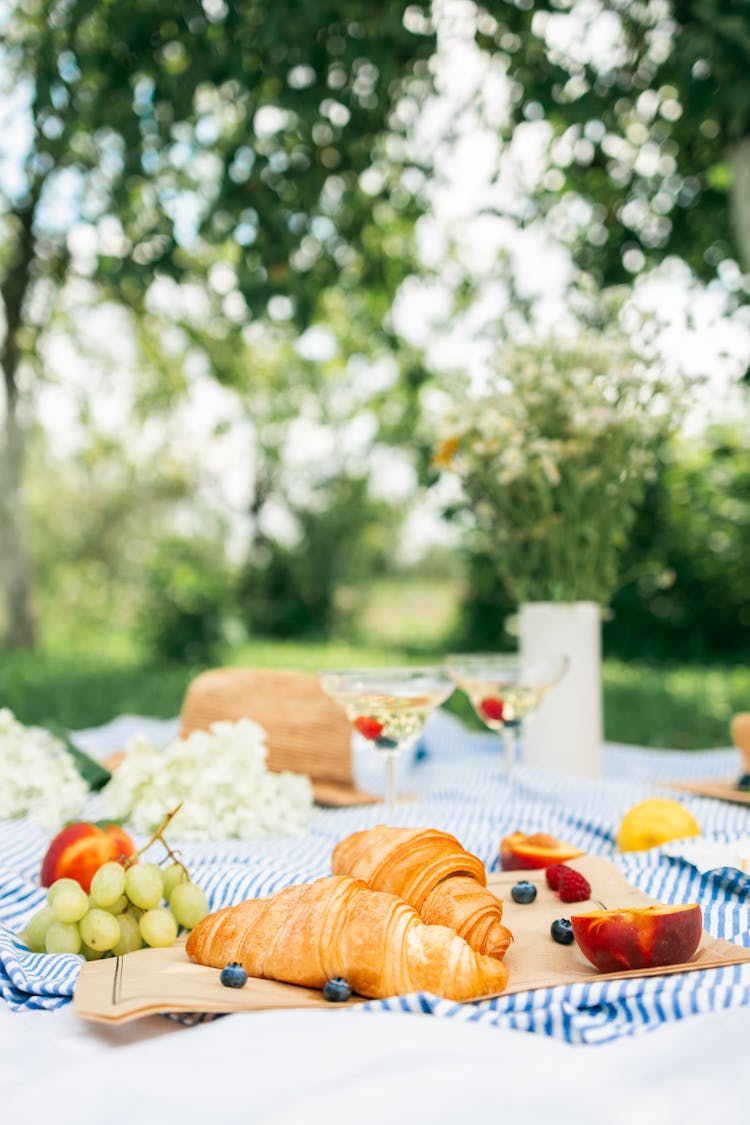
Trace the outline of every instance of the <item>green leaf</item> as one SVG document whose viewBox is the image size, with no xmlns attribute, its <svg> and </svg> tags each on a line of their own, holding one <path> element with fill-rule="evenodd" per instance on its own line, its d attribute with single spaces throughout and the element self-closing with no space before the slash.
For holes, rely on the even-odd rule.
<svg viewBox="0 0 750 1125">
<path fill-rule="evenodd" d="M 48 728 L 52 734 L 60 740 L 71 757 L 79 773 L 90 789 L 95 792 L 100 791 L 108 782 L 112 776 L 111 772 L 99 762 L 88 755 L 73 743 L 67 731 L 55 724 L 48 724 Z"/>
</svg>

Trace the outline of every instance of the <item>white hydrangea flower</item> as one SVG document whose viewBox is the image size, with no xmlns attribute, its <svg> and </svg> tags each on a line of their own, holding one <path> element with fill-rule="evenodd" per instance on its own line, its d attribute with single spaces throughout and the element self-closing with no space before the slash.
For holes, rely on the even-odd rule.
<svg viewBox="0 0 750 1125">
<path fill-rule="evenodd" d="M 61 741 L 42 728 L 22 725 L 8 708 L 0 709 L 0 819 L 10 819 L 26 815 L 50 833 L 58 831 L 66 821 L 80 816 L 88 794 L 88 788 Z"/>
<path fill-rule="evenodd" d="M 176 836 L 185 839 L 250 839 L 275 834 L 300 834 L 308 827 L 313 812 L 313 796 L 310 778 L 289 772 L 271 773 L 266 766 L 268 754 L 264 729 L 250 719 L 214 723 L 208 731 L 195 731 L 184 739 L 176 739 L 161 749 L 153 747 L 143 735 L 136 736 L 127 743 L 125 758 L 102 793 L 111 815 L 128 820 L 139 833 L 150 834 L 161 824 L 166 814 L 182 802 L 182 806 L 171 823 Z"/>
</svg>

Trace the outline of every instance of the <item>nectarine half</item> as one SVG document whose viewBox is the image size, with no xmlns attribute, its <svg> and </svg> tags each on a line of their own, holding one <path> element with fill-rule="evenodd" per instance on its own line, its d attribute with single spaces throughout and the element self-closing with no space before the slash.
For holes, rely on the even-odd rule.
<svg viewBox="0 0 750 1125">
<path fill-rule="evenodd" d="M 500 847 L 500 864 L 503 871 L 541 869 L 557 863 L 563 863 L 581 856 L 586 853 L 576 847 L 545 833 L 536 833 L 528 835 L 518 831 L 502 839 Z"/>
<path fill-rule="evenodd" d="M 657 904 L 645 907 L 616 910 L 599 910 L 571 916 L 571 924 L 576 942 L 587 959 L 601 972 L 645 969 L 683 963 L 689 960 L 697 950 L 702 934 L 702 914 L 700 904 L 692 903 L 675 905 Z"/>
</svg>

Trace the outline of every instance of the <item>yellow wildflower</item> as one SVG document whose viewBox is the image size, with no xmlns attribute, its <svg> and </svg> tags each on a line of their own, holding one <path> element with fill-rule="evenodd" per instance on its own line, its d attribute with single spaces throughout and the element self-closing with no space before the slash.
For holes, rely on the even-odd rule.
<svg viewBox="0 0 750 1125">
<path fill-rule="evenodd" d="M 433 465 L 438 468 L 449 469 L 452 467 L 453 460 L 460 445 L 460 440 L 456 437 L 448 437 L 440 442 L 433 457 Z"/>
</svg>

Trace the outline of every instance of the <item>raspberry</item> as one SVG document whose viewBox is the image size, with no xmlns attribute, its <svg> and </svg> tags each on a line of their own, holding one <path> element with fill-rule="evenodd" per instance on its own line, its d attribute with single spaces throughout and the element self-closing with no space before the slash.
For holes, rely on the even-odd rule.
<svg viewBox="0 0 750 1125">
<path fill-rule="evenodd" d="M 383 730 L 383 724 L 374 717 L 365 715 L 357 716 L 353 721 L 353 726 L 359 733 L 367 739 L 373 741 L 378 739 Z"/>
<path fill-rule="evenodd" d="M 563 864 L 559 863 L 548 866 L 545 871 L 545 875 L 547 884 L 551 890 L 556 891 L 559 889 L 560 878 L 564 870 L 573 870 L 568 868 Z"/>
<path fill-rule="evenodd" d="M 591 895 L 591 888 L 589 883 L 581 873 L 562 864 L 563 869 L 560 874 L 558 891 L 561 901 L 570 903 L 588 900 Z"/>
<path fill-rule="evenodd" d="M 482 699 L 478 709 L 482 717 L 491 721 L 501 721 L 503 717 L 504 707 L 502 699 L 490 696 Z"/>
</svg>

